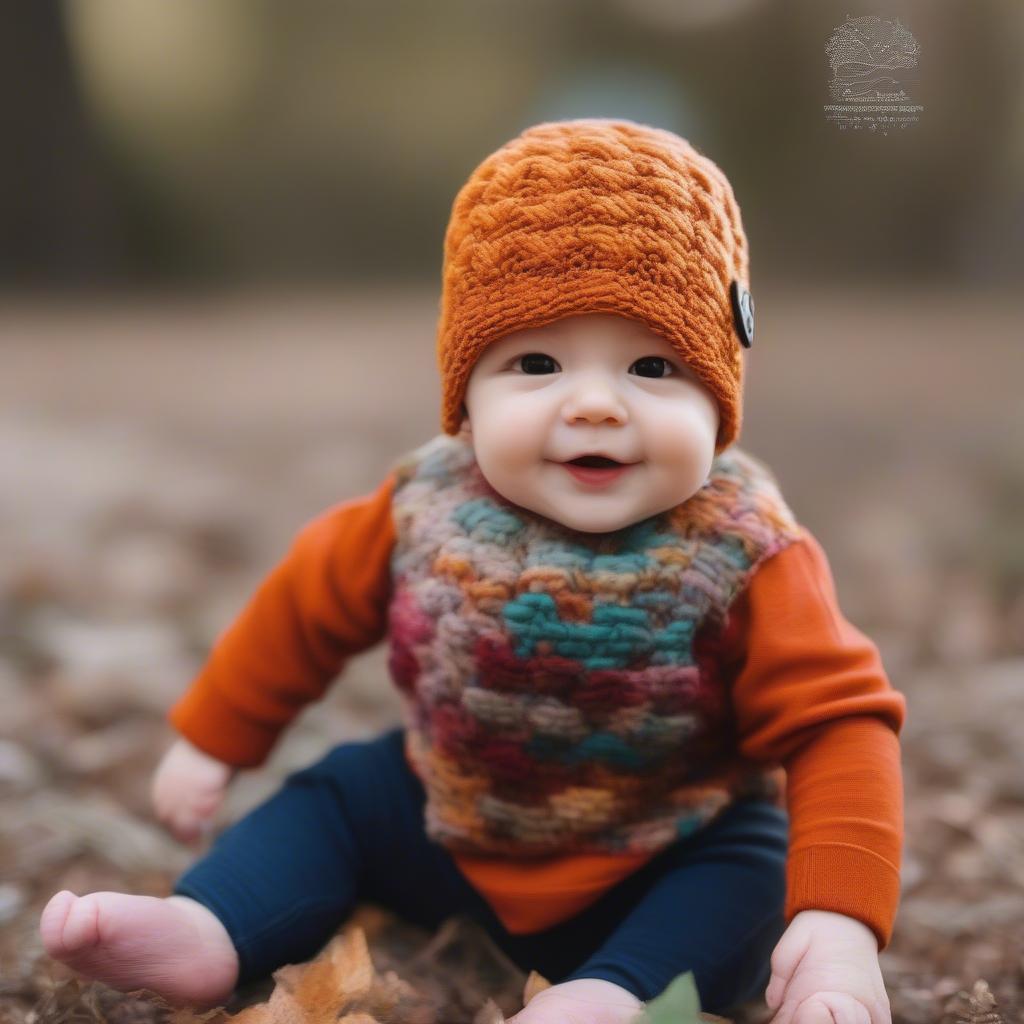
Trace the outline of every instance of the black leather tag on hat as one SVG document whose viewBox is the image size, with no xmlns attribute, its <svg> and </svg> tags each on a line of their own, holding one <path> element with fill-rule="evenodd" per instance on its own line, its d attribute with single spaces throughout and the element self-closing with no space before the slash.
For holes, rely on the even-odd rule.
<svg viewBox="0 0 1024 1024">
<path fill-rule="evenodd" d="M 741 344 L 746 348 L 750 348 L 752 344 L 754 331 L 754 306 L 751 292 L 735 279 L 730 284 L 730 292 L 734 321 Z"/>
</svg>

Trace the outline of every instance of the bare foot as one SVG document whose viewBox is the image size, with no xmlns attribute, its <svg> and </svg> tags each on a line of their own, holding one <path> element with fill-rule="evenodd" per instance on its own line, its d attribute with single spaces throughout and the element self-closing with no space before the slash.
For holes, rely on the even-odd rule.
<svg viewBox="0 0 1024 1024">
<path fill-rule="evenodd" d="M 218 918 L 205 906 L 182 895 L 163 898 L 98 891 L 80 897 L 65 889 L 51 897 L 40 918 L 40 934 L 47 953 L 81 973 L 124 992 L 142 988 L 152 990 L 173 1005 L 207 1008 L 224 1004 L 233 992 L 238 972 L 238 957 L 226 930 Z"/>
</svg>

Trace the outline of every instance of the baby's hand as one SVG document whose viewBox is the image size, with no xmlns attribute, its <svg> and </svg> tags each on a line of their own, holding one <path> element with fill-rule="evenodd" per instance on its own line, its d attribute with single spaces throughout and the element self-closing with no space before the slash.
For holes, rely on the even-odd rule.
<svg viewBox="0 0 1024 1024">
<path fill-rule="evenodd" d="M 764 997 L 769 1008 L 777 1012 L 769 1024 L 892 1024 L 890 1007 L 878 960 L 878 943 L 872 930 L 859 921 L 843 914 L 825 911 L 807 910 L 796 914 L 774 950 L 771 959 L 772 975 Z"/>
<path fill-rule="evenodd" d="M 544 989 L 532 997 L 526 1007 L 510 1019 L 506 1024 L 627 1024 L 640 1014 L 645 1004 L 630 992 L 613 983 L 600 979 L 577 979 Z"/>
<path fill-rule="evenodd" d="M 227 787 L 237 770 L 200 750 L 184 739 L 178 739 L 165 753 L 156 770 L 151 787 L 151 797 L 157 818 L 182 842 L 191 842 L 208 830 L 223 799 Z"/>
</svg>

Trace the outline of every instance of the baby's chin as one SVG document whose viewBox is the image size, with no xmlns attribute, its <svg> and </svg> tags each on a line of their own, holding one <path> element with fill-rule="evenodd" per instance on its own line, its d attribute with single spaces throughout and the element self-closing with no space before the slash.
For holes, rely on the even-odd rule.
<svg viewBox="0 0 1024 1024">
<path fill-rule="evenodd" d="M 621 505 L 603 509 L 595 508 L 581 509 L 563 506 L 542 505 L 532 510 L 568 529 L 581 533 L 596 534 L 612 533 L 626 528 L 648 517 L 645 513 Z"/>
</svg>

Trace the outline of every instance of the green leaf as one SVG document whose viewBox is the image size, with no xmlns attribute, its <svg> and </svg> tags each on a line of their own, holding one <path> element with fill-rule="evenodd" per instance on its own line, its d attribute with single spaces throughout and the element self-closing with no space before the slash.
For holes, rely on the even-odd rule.
<svg viewBox="0 0 1024 1024">
<path fill-rule="evenodd" d="M 700 1011 L 699 997 L 693 972 L 689 971 L 677 976 L 657 998 L 647 1004 L 644 1009 L 630 1024 L 698 1024 Z"/>
</svg>

